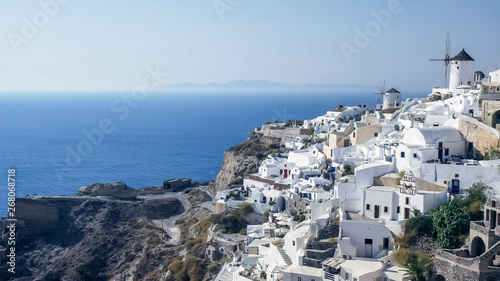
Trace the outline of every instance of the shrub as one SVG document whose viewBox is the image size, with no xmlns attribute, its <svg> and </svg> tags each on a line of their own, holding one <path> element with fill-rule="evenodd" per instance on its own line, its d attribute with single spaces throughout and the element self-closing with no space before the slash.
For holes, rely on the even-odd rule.
<svg viewBox="0 0 500 281">
<path fill-rule="evenodd" d="M 159 245 L 161 241 L 160 237 L 159 237 L 155 234 L 149 239 L 149 243 L 148 245 L 150 249 L 152 249 Z"/>
<path fill-rule="evenodd" d="M 493 189 L 493 188 L 487 185 L 482 182 L 477 182 L 473 184 L 468 189 L 464 190 L 468 197 L 468 202 L 472 203 L 476 201 L 479 201 L 483 203 L 485 202 L 489 192 Z"/>
<path fill-rule="evenodd" d="M 186 244 L 185 243 L 187 249 L 190 249 L 194 246 L 198 244 L 199 244 L 203 243 L 203 239 L 200 237 L 193 239 L 187 241 Z"/>
<path fill-rule="evenodd" d="M 184 266 L 184 262 L 182 260 L 178 259 L 173 261 L 172 261 L 168 267 L 168 269 L 174 273 L 174 274 L 179 272 L 183 271 Z"/>
<path fill-rule="evenodd" d="M 266 148 L 268 150 L 279 149 L 279 145 L 274 143 L 271 143 L 267 145 Z"/>
<path fill-rule="evenodd" d="M 237 213 L 237 217 L 240 219 L 242 219 L 248 214 L 252 212 L 253 212 L 253 207 L 250 203 L 244 202 L 246 203 L 241 204 L 238 209 Z"/>
<path fill-rule="evenodd" d="M 267 209 L 263 214 L 266 219 L 267 220 L 268 220 L 270 213 Z"/>
<path fill-rule="evenodd" d="M 213 274 L 217 272 L 218 266 L 218 264 L 214 263 L 210 264 L 207 268 L 207 270 L 208 272 Z"/>
<path fill-rule="evenodd" d="M 78 278 L 82 281 L 88 281 L 95 280 L 95 278 L 96 278 L 91 269 L 88 265 L 81 265 L 74 269 Z"/>
</svg>

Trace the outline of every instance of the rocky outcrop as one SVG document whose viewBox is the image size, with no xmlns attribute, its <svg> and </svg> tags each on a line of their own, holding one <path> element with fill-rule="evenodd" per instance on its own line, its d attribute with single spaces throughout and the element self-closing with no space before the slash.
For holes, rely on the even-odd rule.
<svg viewBox="0 0 500 281">
<path fill-rule="evenodd" d="M 224 190 L 230 188 L 232 185 L 240 183 L 244 176 L 257 172 L 260 164 L 265 158 L 267 155 L 273 152 L 277 152 L 281 143 L 281 138 L 268 137 L 252 131 L 246 141 L 231 148 L 224 152 L 224 157 L 221 169 L 217 176 L 215 184 L 211 186 L 210 192 L 213 198 L 217 191 Z"/>
<path fill-rule="evenodd" d="M 18 204 L 16 214 L 19 224 L 16 249 L 16 274 L 12 280 L 118 280 L 119 275 L 125 272 L 135 272 L 137 280 L 159 280 L 164 272 L 162 267 L 165 257 L 179 251 L 174 246 L 165 247 L 169 239 L 167 232 L 153 224 L 152 220 L 165 220 L 184 211 L 183 206 L 179 200 L 169 195 L 148 196 L 134 200 L 119 200 L 108 197 L 70 196 L 55 196 L 51 197 L 31 196 L 16 200 Z M 8 233 L 4 231 L 0 238 L 0 245 L 5 245 Z M 0 267 L 0 274 L 5 268 L 5 264 Z"/>
<path fill-rule="evenodd" d="M 136 190 L 132 188 L 127 186 L 124 182 L 116 182 L 114 183 L 95 183 L 89 186 L 80 188 L 79 191 L 79 195 L 102 196 L 111 196 L 118 199 L 134 199 L 136 196 Z"/>
</svg>

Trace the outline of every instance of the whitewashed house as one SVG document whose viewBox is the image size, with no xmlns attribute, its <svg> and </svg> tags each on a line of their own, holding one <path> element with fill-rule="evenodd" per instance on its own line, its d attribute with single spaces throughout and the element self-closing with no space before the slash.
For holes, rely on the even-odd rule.
<svg viewBox="0 0 500 281">
<path fill-rule="evenodd" d="M 446 127 L 416 128 L 412 128 L 406 132 L 400 144 L 396 150 L 396 165 L 397 171 L 411 171 L 415 174 L 420 167 L 424 163 L 442 162 L 451 160 L 453 156 L 464 156 L 465 152 L 465 141 L 456 128 L 444 126 Z"/>
</svg>

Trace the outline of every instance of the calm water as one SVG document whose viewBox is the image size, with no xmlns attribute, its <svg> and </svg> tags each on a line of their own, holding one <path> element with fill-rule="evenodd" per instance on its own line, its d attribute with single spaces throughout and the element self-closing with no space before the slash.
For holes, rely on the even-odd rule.
<svg viewBox="0 0 500 281">
<path fill-rule="evenodd" d="M 29 194 L 58 195 L 75 194 L 80 186 L 89 185 L 95 182 L 107 182 L 124 181 L 131 187 L 160 186 L 165 179 L 185 177 L 200 181 L 214 180 L 221 166 L 224 151 L 245 140 L 251 130 L 270 120 L 299 119 L 312 118 L 323 114 L 338 104 L 353 105 L 363 102 L 375 104 L 378 97 L 370 93 L 348 94 L 246 94 L 151 94 L 144 100 L 136 104 L 128 105 L 119 99 L 121 94 L 49 94 L 0 95 L 0 177 L 7 181 L 7 169 L 16 168 L 17 197 Z M 0 185 L 0 216 L 6 214 L 7 184 Z M 408 94 L 414 98 L 423 94 Z"/>
</svg>

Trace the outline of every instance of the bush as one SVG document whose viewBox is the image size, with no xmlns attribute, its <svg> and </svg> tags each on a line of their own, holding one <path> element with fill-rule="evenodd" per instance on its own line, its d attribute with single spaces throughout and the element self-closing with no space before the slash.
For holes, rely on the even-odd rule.
<svg viewBox="0 0 500 281">
<path fill-rule="evenodd" d="M 200 237 L 193 239 L 187 241 L 185 245 L 187 249 L 191 249 L 194 246 L 198 244 L 199 244 L 203 243 L 203 239 Z"/>
<path fill-rule="evenodd" d="M 279 149 L 279 144 L 271 143 L 267 145 L 266 148 L 268 150 Z"/>
<path fill-rule="evenodd" d="M 432 220 L 433 228 L 437 235 L 437 243 L 439 247 L 448 249 L 457 248 L 461 245 L 460 242 L 459 236 L 468 232 L 471 218 L 471 212 L 466 208 L 462 208 L 460 200 L 458 198 L 448 203 L 444 204 L 437 208 L 432 210 L 429 215 Z"/>
<path fill-rule="evenodd" d="M 91 269 L 88 265 L 81 265 L 74 269 L 78 278 L 82 281 L 91 281 L 95 279 L 96 278 Z"/>
<path fill-rule="evenodd" d="M 352 171 L 352 169 L 350 165 L 346 164 L 345 166 L 344 164 L 344 173 L 345 175 L 349 175 L 353 174 Z"/>
<path fill-rule="evenodd" d="M 489 192 L 493 189 L 489 186 L 481 182 L 477 182 L 473 184 L 468 189 L 464 190 L 468 197 L 468 202 L 472 203 L 476 201 L 481 201 L 479 202 L 485 203 Z"/>
<path fill-rule="evenodd" d="M 211 264 L 207 267 L 207 271 L 210 273 L 214 274 L 217 273 L 217 270 L 219 266 L 217 265 L 219 264 L 213 263 Z"/>
<path fill-rule="evenodd" d="M 266 219 L 267 220 L 268 220 L 270 213 L 267 209 L 263 214 Z"/>
<path fill-rule="evenodd" d="M 183 270 L 184 266 L 184 262 L 181 260 L 177 259 L 177 260 L 172 261 L 168 267 L 168 269 L 174 273 L 181 272 Z"/>
<path fill-rule="evenodd" d="M 405 233 L 407 232 L 411 232 L 415 231 L 415 234 L 419 236 L 426 235 L 432 235 L 433 231 L 432 224 L 432 219 L 428 216 L 422 214 L 416 209 L 414 209 L 414 216 L 408 219 L 405 225 Z"/>
<path fill-rule="evenodd" d="M 150 250 L 151 249 L 152 249 L 159 245 L 161 242 L 160 236 L 159 238 L 155 233 L 149 240 L 148 246 Z"/>
<path fill-rule="evenodd" d="M 401 248 L 395 253 L 394 257 L 394 261 L 401 265 L 401 266 L 405 266 L 417 260 L 418 259 L 420 259 L 427 262 L 432 261 L 431 257 L 423 253 L 411 250 L 409 249 Z"/>
<path fill-rule="evenodd" d="M 493 160 L 500 159 L 500 148 L 490 147 L 486 153 L 485 152 L 484 160 Z"/>
<path fill-rule="evenodd" d="M 246 215 L 252 212 L 253 212 L 253 207 L 250 203 L 244 202 L 246 203 L 241 204 L 238 209 L 237 212 L 237 216 L 240 220 L 241 219 L 245 218 Z"/>
</svg>

